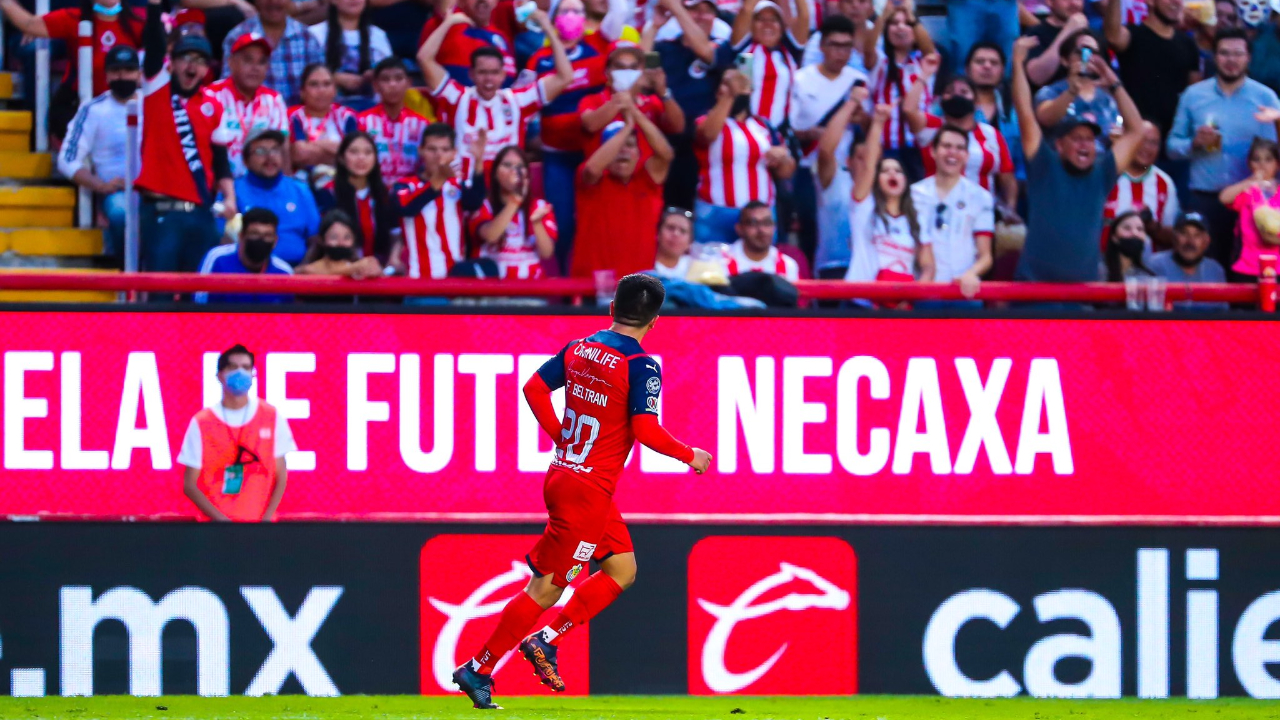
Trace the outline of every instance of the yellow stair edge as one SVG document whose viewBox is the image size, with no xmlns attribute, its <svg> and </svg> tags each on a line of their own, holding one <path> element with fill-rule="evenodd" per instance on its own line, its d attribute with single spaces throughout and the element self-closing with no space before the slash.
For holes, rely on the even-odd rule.
<svg viewBox="0 0 1280 720">
<path fill-rule="evenodd" d="M 12 99 L 14 95 L 14 73 L 2 72 L 0 75 L 0 99 Z"/>
<path fill-rule="evenodd" d="M 17 132 L 15 131 L 28 132 L 32 129 L 33 123 L 32 112 L 24 110 L 0 110 L 0 131 Z"/>
<path fill-rule="evenodd" d="M 78 303 L 89 302 L 114 302 L 118 296 L 115 292 L 86 290 L 0 290 L 0 302 L 57 302 Z M 0 268 L 0 273 L 49 272 L 89 274 L 115 273 L 120 271 L 114 270 L 58 268 Z"/>
<path fill-rule="evenodd" d="M 52 155 L 45 153 L 15 152 L 0 150 L 0 177 L 20 179 L 34 179 L 47 178 L 51 176 L 53 167 Z"/>
<path fill-rule="evenodd" d="M 49 186 L 11 186 L 9 187 L 0 187 L 0 208 L 74 208 L 76 200 L 76 189 L 68 186 L 57 187 Z"/>
<path fill-rule="evenodd" d="M 74 227 L 74 213 L 72 208 L 23 208 L 0 208 L 0 227 L 7 228 L 65 228 L 70 229 Z"/>
<path fill-rule="evenodd" d="M 35 228 L 10 228 L 0 229 L 0 252 L 11 250 L 21 255 L 52 256 L 94 256 L 102 254 L 103 244 L 102 230 L 95 229 L 61 228 L 37 227 Z"/>
<path fill-rule="evenodd" d="M 0 131 L 0 151 L 9 152 L 30 152 L 31 148 L 31 139 L 29 131 L 16 131 L 12 132 L 4 131 Z"/>
</svg>

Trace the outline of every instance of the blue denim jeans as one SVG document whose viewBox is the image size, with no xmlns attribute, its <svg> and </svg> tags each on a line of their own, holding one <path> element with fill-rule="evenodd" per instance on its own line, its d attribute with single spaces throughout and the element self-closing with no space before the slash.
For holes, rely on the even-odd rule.
<svg viewBox="0 0 1280 720">
<path fill-rule="evenodd" d="M 190 212 L 157 212 L 154 203 L 140 202 L 140 266 L 143 271 L 162 272 L 197 272 L 204 257 L 210 249 L 219 244 L 219 236 L 212 213 L 208 208 L 199 208 Z"/>
<path fill-rule="evenodd" d="M 576 204 L 575 187 L 577 171 L 585 159 L 581 152 L 564 152 L 546 151 L 543 157 L 543 188 L 546 201 L 552 205 L 558 233 L 556 244 L 555 256 L 562 273 L 567 274 L 576 230 Z"/>
<path fill-rule="evenodd" d="M 104 245 L 103 250 L 105 255 L 117 258 L 123 255 L 126 224 L 126 215 L 128 204 L 128 196 L 122 191 L 105 196 L 102 200 L 102 211 L 108 222 L 103 234 Z"/>
<path fill-rule="evenodd" d="M 1017 3 L 1013 0 L 947 0 L 947 17 L 946 26 L 949 42 L 947 46 L 951 54 L 951 67 L 963 69 L 965 60 L 970 48 L 979 41 L 989 41 L 997 43 L 1002 49 L 1006 58 L 1011 56 L 1013 42 L 1020 34 Z"/>
</svg>

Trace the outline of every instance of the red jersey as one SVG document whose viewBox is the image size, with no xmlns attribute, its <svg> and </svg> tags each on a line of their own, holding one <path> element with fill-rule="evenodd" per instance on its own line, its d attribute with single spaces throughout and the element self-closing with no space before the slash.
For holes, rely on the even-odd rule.
<svg viewBox="0 0 1280 720">
<path fill-rule="evenodd" d="M 471 157 L 469 149 L 482 127 L 487 131 L 484 161 L 485 172 L 500 150 L 509 145 L 524 147 L 525 129 L 530 118 L 545 105 L 545 85 L 543 80 L 516 89 L 508 88 L 500 89 L 488 100 L 482 99 L 474 87 L 465 87 L 451 79 L 447 79 L 431 92 L 431 96 L 440 117 L 455 128 L 455 141 L 461 163 L 462 177 L 469 177 L 474 171 L 475 158 Z"/>
<path fill-rule="evenodd" d="M 584 136 L 579 115 L 579 105 L 585 98 L 604 89 L 607 52 L 602 53 L 587 42 L 580 42 L 567 53 L 573 69 L 573 80 L 556 99 L 541 109 L 541 138 L 544 149 L 568 152 L 579 151 L 583 148 Z M 533 54 L 527 64 L 527 68 L 537 73 L 539 79 L 555 75 L 553 52 L 549 47 L 543 47 Z"/>
<path fill-rule="evenodd" d="M 234 135 L 228 143 L 228 157 L 233 175 L 240 176 L 246 171 L 242 155 L 245 140 L 255 131 L 265 128 L 281 131 L 287 136 L 289 128 L 288 109 L 281 94 L 264 85 L 259 87 L 252 98 L 245 98 L 233 84 L 232 79 L 228 77 L 204 87 L 202 92 L 218 101 L 223 106 L 225 122 Z"/>
<path fill-rule="evenodd" d="M 490 25 L 483 27 L 462 24 L 453 26 L 446 34 L 436 58 L 451 78 L 465 86 L 472 86 L 469 74 L 471 53 L 482 47 L 496 47 L 503 55 L 503 68 L 508 78 L 515 78 L 516 68 L 513 52 L 514 38 L 514 3 L 509 0 L 503 0 L 494 9 L 490 18 Z M 442 23 L 440 15 L 433 15 L 422 28 L 418 43 L 419 48 Z"/>
<path fill-rule="evenodd" d="M 655 232 L 663 206 L 663 186 L 654 181 L 644 165 L 639 165 L 628 182 L 622 182 L 606 171 L 596 184 L 584 182 L 580 170 L 576 185 L 576 214 L 578 222 L 572 256 L 571 277 L 592 277 L 594 271 L 612 269 L 619 278 L 630 273 L 652 270 L 656 251 L 656 236 Z"/>
<path fill-rule="evenodd" d="M 93 34 L 91 39 L 93 50 L 93 94 L 97 96 L 108 89 L 105 77 L 105 54 L 116 45 L 123 45 L 137 49 L 141 49 L 142 20 L 136 16 L 130 8 L 126 7 L 115 20 L 105 21 L 95 16 L 93 20 Z M 65 41 L 70 58 L 64 76 L 64 82 L 71 81 L 76 71 L 76 49 L 78 45 L 78 28 L 81 17 L 79 8 L 68 8 L 53 11 L 42 16 L 50 38 Z M 125 13 L 131 13 L 126 19 Z"/>
<path fill-rule="evenodd" d="M 913 51 L 908 61 L 898 66 L 894 79 L 890 80 L 889 61 L 883 55 L 879 60 L 873 73 L 871 88 L 871 101 L 875 104 L 888 104 L 893 106 L 889 120 L 885 125 L 882 140 L 885 148 L 896 150 L 903 147 L 914 147 L 918 144 L 901 112 L 900 104 L 915 83 L 922 75 L 920 61 L 922 57 L 920 51 Z M 932 102 L 934 79 L 930 79 L 920 100 L 920 109 L 924 112 Z"/>
<path fill-rule="evenodd" d="M 541 260 L 537 252 L 534 225 L 522 209 L 507 226 L 503 237 L 496 247 L 489 244 L 481 244 L 478 257 L 492 259 L 497 264 L 504 279 L 537 279 L 542 277 Z M 469 224 L 470 236 L 478 241 L 479 227 L 494 219 L 495 215 L 489 200 L 485 200 L 484 204 L 472 217 Z M 541 225 L 552 241 L 558 239 L 558 231 L 553 213 L 548 212 L 536 223 Z M 531 205 L 531 214 L 549 206 L 544 199 L 534 199 Z"/>
<path fill-rule="evenodd" d="M 571 342 L 537 371 L 551 390 L 563 387 L 565 391 L 565 408 L 561 434 L 551 468 L 573 473 L 580 479 L 612 495 L 635 441 L 630 423 L 632 416 L 645 414 L 657 416 L 662 382 L 660 368 L 635 339 L 609 330 L 603 330 L 583 339 Z"/>
<path fill-rule="evenodd" d="M 465 247 L 463 213 L 476 211 L 484 201 L 484 182 L 463 185 L 456 179 L 448 179 L 439 190 L 419 177 L 404 179 L 395 185 L 392 194 L 402 219 L 403 240 L 408 253 L 408 277 L 437 279 L 447 277 L 455 264 L 465 258 Z"/>
<path fill-rule="evenodd" d="M 289 123 L 288 135 L 291 142 L 307 141 L 312 142 L 328 139 L 340 141 L 344 135 L 358 129 L 358 121 L 357 114 L 345 106 L 334 103 L 324 117 L 313 117 L 307 113 L 305 106 L 295 106 L 289 109 L 288 119 Z"/>
<path fill-rule="evenodd" d="M 357 115 L 359 128 L 373 136 L 378 155 L 380 168 L 384 181 L 389 184 L 400 178 L 413 175 L 417 169 L 418 150 L 422 135 L 429 121 L 421 115 L 404 107 L 394 119 L 388 115 L 385 105 L 381 103 Z"/>
<path fill-rule="evenodd" d="M 701 167 L 698 188 L 698 198 L 704 202 L 724 207 L 739 208 L 754 200 L 772 205 L 775 191 L 773 178 L 767 166 L 766 154 L 773 146 L 782 144 L 782 137 L 758 117 L 749 115 L 743 122 L 727 117 L 718 136 L 708 146 L 695 141 L 695 153 Z M 700 125 L 706 120 L 704 116 L 696 122 Z"/>
<path fill-rule="evenodd" d="M 665 102 L 657 95 L 636 95 L 634 99 L 636 108 L 648 119 L 661 127 L 660 119 L 665 113 Z M 598 109 L 610 101 L 615 93 L 612 89 L 606 88 L 600 92 L 584 97 L 578 105 L 577 112 L 579 116 Z M 584 152 L 588 157 L 603 144 L 601 140 L 603 132 L 587 135 L 583 146 Z M 642 132 L 636 128 L 641 163 L 652 154 L 649 145 Z M 621 113 L 616 113 L 609 122 L 622 119 Z"/>
<path fill-rule="evenodd" d="M 199 91 L 186 100 L 171 91 L 169 70 L 165 67 L 155 77 L 143 79 L 143 110 L 139 135 L 141 139 L 141 170 L 134 184 L 139 190 L 209 206 L 216 191 L 213 165 L 213 144 L 227 145 L 236 135 L 225 123 L 223 106 L 211 95 Z"/>
</svg>

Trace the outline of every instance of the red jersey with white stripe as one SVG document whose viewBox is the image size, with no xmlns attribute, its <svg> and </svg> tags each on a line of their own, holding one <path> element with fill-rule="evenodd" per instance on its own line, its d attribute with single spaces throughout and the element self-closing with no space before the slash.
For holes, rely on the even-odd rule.
<svg viewBox="0 0 1280 720">
<path fill-rule="evenodd" d="M 772 205 L 774 196 L 774 183 L 765 162 L 765 154 L 773 145 L 782 143 L 780 136 L 757 117 L 749 116 L 744 122 L 727 117 L 719 135 L 708 145 L 697 144 L 695 150 L 701 169 L 697 196 L 705 202 L 725 207 L 741 208 L 751 201 L 756 200 Z M 699 125 L 707 120 L 705 116 L 697 121 Z"/>
<path fill-rule="evenodd" d="M 538 222 L 554 242 L 558 237 L 558 231 L 548 203 L 541 199 L 534 199 L 528 215 L 521 209 L 507 226 L 503 237 L 498 245 L 480 244 L 479 257 L 492 259 L 497 264 L 504 279 L 536 279 L 542 277 L 541 260 L 537 252 L 534 228 L 528 217 L 545 207 L 549 211 Z M 473 215 L 469 224 L 472 237 L 477 239 L 480 226 L 492 220 L 495 216 L 490 201 L 486 200 L 480 210 Z"/>
<path fill-rule="evenodd" d="M 1137 25 L 1143 23 L 1149 11 L 1146 0 L 1122 0 L 1122 22 L 1126 25 Z"/>
<path fill-rule="evenodd" d="M 201 92 L 185 99 L 172 92 L 167 65 L 155 77 L 145 78 L 141 86 L 144 97 L 139 129 L 141 165 L 135 185 L 137 189 L 207 206 L 212 204 L 215 191 L 212 145 L 226 145 L 234 135 L 227 125 L 223 106 L 213 97 Z M 193 144 L 195 152 L 188 157 L 184 156 L 184 136 Z"/>
<path fill-rule="evenodd" d="M 968 146 L 969 156 L 963 175 L 986 190 L 994 193 L 996 188 L 996 177 L 1000 174 L 1014 172 L 1013 162 L 1005 139 L 998 129 L 987 123 L 977 122 L 970 133 Z M 931 114 L 927 116 L 927 129 L 918 134 L 916 138 L 922 147 L 922 157 L 926 176 L 932 176 L 936 171 L 936 166 L 930 145 L 936 132 L 944 123 L 943 119 Z"/>
<path fill-rule="evenodd" d="M 1109 238 L 1110 222 L 1125 212 L 1149 209 L 1154 219 L 1165 227 L 1172 227 L 1175 223 L 1180 210 L 1176 189 L 1170 176 L 1158 167 L 1153 166 L 1143 175 L 1136 177 L 1123 172 L 1110 192 L 1103 210 L 1104 226 L 1101 240 L 1104 251 Z"/>
<path fill-rule="evenodd" d="M 499 150 L 509 145 L 524 147 L 524 130 L 530 118 L 545 105 L 544 80 L 518 88 L 501 88 L 490 99 L 481 98 L 475 87 L 464 87 L 453 79 L 447 79 L 431 93 L 437 112 L 444 121 L 455 127 L 457 150 L 462 163 L 462 176 L 468 177 L 473 173 L 475 159 L 470 157 L 469 147 L 483 127 L 487 132 L 484 162 L 487 169 Z"/>
<path fill-rule="evenodd" d="M 921 75 L 920 60 L 922 55 L 917 51 L 913 51 L 907 61 L 899 65 L 894 79 L 890 80 L 890 65 L 886 56 L 882 54 L 872 75 L 871 94 L 871 102 L 873 106 L 877 104 L 889 104 L 893 105 L 890 117 L 886 123 L 882 140 L 885 148 L 894 150 L 906 147 L 916 147 L 916 141 L 899 107 L 901 101 Z M 933 92 L 933 79 L 929 79 L 921 99 L 920 109 L 924 111 L 932 102 Z"/>
<path fill-rule="evenodd" d="M 765 257 L 760 260 L 754 260 L 746 255 L 743 241 L 739 239 L 725 249 L 725 262 L 727 274 L 732 277 L 749 272 L 761 272 L 774 275 L 779 275 L 792 282 L 799 280 L 799 268 L 797 262 L 792 258 L 783 254 L 775 247 L 771 247 Z"/>
<path fill-rule="evenodd" d="M 751 112 L 767 120 L 772 127 L 781 127 L 788 115 L 794 74 L 799 70 L 799 59 L 804 52 L 789 31 L 784 33 L 780 44 L 771 50 L 754 41 L 750 33 L 731 49 L 734 56 L 745 53 L 752 56 L 751 71 L 753 86 L 751 97 Z"/>
<path fill-rule="evenodd" d="M 323 117 L 313 117 L 307 113 L 305 106 L 295 106 L 289 109 L 288 122 L 290 140 L 296 142 L 301 141 L 316 142 L 322 140 L 341 140 L 344 135 L 357 129 L 358 122 L 356 113 L 347 107 L 334 103 Z"/>
<path fill-rule="evenodd" d="M 407 108 L 402 108 L 394 118 L 388 114 L 385 105 L 380 103 L 358 115 L 358 127 L 373 137 L 378 155 L 380 168 L 385 182 L 390 183 L 400 178 L 413 175 L 417 168 L 418 150 L 423 132 L 430 122 L 423 116 Z"/>
<path fill-rule="evenodd" d="M 224 107 L 225 122 L 234 135 L 232 140 L 227 144 L 230 164 L 234 175 L 240 175 L 246 172 L 242 157 L 244 142 L 254 131 L 267 128 L 281 131 L 288 135 L 288 120 L 289 112 L 282 95 L 264 85 L 259 87 L 252 98 L 245 98 L 236 88 L 229 77 L 204 87 L 202 92 L 215 99 Z"/>
<path fill-rule="evenodd" d="M 455 264 L 465 258 L 465 248 L 463 212 L 469 208 L 463 194 L 476 192 L 474 186 L 464 186 L 455 178 L 448 179 L 438 191 L 429 183 L 417 177 L 402 179 L 393 189 L 393 198 L 400 208 L 403 239 L 408 255 L 408 277 L 437 279 L 446 277 Z M 483 186 L 478 190 L 482 197 Z"/>
</svg>

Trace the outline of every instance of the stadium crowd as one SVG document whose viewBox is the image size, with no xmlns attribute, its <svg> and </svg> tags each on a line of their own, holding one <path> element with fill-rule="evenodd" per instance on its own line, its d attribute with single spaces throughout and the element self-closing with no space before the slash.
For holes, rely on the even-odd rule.
<svg viewBox="0 0 1280 720">
<path fill-rule="evenodd" d="M 79 19 L 93 21 L 95 99 L 76 109 L 74 62 L 69 62 L 50 117 L 61 173 L 97 195 L 108 253 L 119 257 L 123 245 L 126 102 L 136 97 L 143 108 L 139 192 L 142 270 L 344 275 L 372 281 L 392 273 L 427 280 L 459 275 L 519 279 L 653 270 L 685 304 L 717 306 L 726 299 L 705 289 L 727 280 L 743 294 L 770 300 L 783 283 L 801 278 L 954 282 L 971 298 L 985 278 L 1078 282 L 1148 275 L 1178 282 L 1256 281 L 1260 257 L 1279 246 L 1280 9 L 1252 0 L 945 0 L 945 23 L 922 21 L 912 0 L 194 0 L 129 8 L 119 0 L 89 0 L 36 17 L 22 0 L 0 0 L 0 10 L 19 31 L 74 47 Z M 31 75 L 30 53 L 11 52 Z"/>
</svg>

